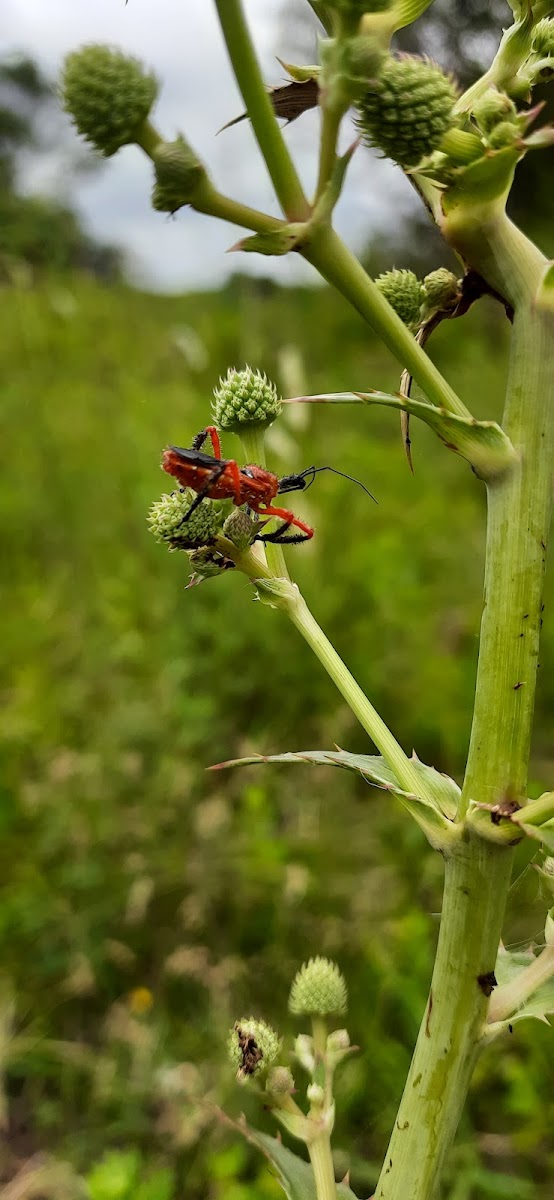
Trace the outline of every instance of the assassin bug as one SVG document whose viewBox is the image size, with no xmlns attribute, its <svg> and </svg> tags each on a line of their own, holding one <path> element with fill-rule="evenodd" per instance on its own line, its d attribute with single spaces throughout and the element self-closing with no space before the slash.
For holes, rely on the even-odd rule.
<svg viewBox="0 0 554 1200">
<path fill-rule="evenodd" d="M 182 487 L 188 487 L 198 493 L 184 518 L 185 522 L 205 498 L 220 500 L 231 498 L 236 506 L 246 505 L 261 517 L 279 517 L 283 523 L 272 533 L 257 535 L 262 542 L 295 543 L 311 539 L 315 531 L 288 509 L 273 506 L 271 502 L 278 494 L 305 489 L 313 483 L 318 472 L 328 470 L 347 478 L 353 478 L 331 467 L 310 467 L 299 473 L 280 477 L 254 463 L 241 468 L 236 461 L 223 459 L 218 432 L 214 426 L 208 426 L 195 437 L 190 448 L 171 446 L 165 449 L 162 462 L 163 469 L 178 480 Z M 202 448 L 209 436 L 214 455 L 205 454 Z M 286 536 L 292 526 L 300 531 Z M 361 482 L 361 487 L 374 499 Z"/>
</svg>

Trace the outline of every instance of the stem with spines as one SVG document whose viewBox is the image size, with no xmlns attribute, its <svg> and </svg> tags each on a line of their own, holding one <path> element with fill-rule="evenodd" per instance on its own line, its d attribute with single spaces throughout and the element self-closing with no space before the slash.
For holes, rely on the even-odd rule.
<svg viewBox="0 0 554 1200">
<path fill-rule="evenodd" d="M 471 249 L 470 262 L 514 304 L 515 313 L 504 427 L 520 455 L 516 469 L 489 485 L 485 593 L 473 724 L 460 814 L 462 818 L 470 802 L 494 802 L 506 797 L 524 805 L 536 677 L 544 560 L 549 527 L 554 443 L 554 315 L 539 299 L 545 262 L 533 246 L 525 254 L 523 237 L 501 213 L 487 225 L 475 226 L 468 213 L 467 238 L 461 220 L 457 221 L 454 243 L 462 253 Z M 434 1200 L 444 1161 L 459 1122 L 481 1040 L 481 1030 L 487 1006 L 478 978 L 494 970 L 514 851 L 468 836 L 447 860 L 441 928 L 428 1004 L 375 1197 L 380 1200 Z"/>
</svg>

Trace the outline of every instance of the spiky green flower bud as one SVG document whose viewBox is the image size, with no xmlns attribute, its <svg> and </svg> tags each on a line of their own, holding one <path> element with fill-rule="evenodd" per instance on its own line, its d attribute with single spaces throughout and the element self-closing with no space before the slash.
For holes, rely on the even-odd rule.
<svg viewBox="0 0 554 1200">
<path fill-rule="evenodd" d="M 156 181 L 152 195 L 152 206 L 157 211 L 173 213 L 185 205 L 193 203 L 207 179 L 207 173 L 202 163 L 181 134 L 174 142 L 163 142 L 157 147 L 153 158 Z"/>
<path fill-rule="evenodd" d="M 377 287 L 403 322 L 411 329 L 417 328 L 419 324 L 420 312 L 423 296 L 421 283 L 411 270 L 403 270 L 395 269 L 377 276 L 375 282 Z"/>
<path fill-rule="evenodd" d="M 281 1040 L 277 1034 L 268 1024 L 263 1021 L 251 1017 L 238 1020 L 229 1034 L 228 1043 L 229 1056 L 237 1071 L 237 1078 L 244 1081 L 248 1077 L 262 1072 L 274 1062 L 280 1052 Z"/>
<path fill-rule="evenodd" d="M 533 34 L 533 51 L 542 58 L 549 57 L 554 55 L 554 20 L 546 18 L 538 22 Z"/>
<path fill-rule="evenodd" d="M 490 148 L 498 150 L 503 149 L 507 147 L 514 146 L 521 142 L 522 136 L 520 127 L 517 122 L 503 121 L 494 127 L 488 136 L 488 143 Z"/>
<path fill-rule="evenodd" d="M 194 550 L 189 553 L 189 561 L 194 572 L 193 581 L 195 581 L 195 576 L 203 578 L 210 578 L 218 576 L 223 572 L 235 566 L 234 562 L 215 550 L 204 546 Z"/>
<path fill-rule="evenodd" d="M 453 81 L 434 63 L 426 59 L 408 56 L 397 57 L 389 56 L 384 61 L 379 75 L 357 105 L 359 129 L 365 143 L 376 148 L 405 168 L 414 167 L 424 158 L 439 148 L 443 135 L 454 123 L 453 109 L 456 99 L 456 91 Z"/>
<path fill-rule="evenodd" d="M 212 409 L 216 424 L 220 429 L 239 433 L 247 425 L 267 426 L 273 422 L 280 413 L 282 406 L 275 385 L 269 381 L 266 375 L 247 367 L 240 371 L 230 368 L 225 379 L 220 380 L 219 387 L 215 389 Z"/>
<path fill-rule="evenodd" d="M 318 955 L 303 965 L 293 981 L 289 999 L 289 1010 L 295 1014 L 325 1015 L 344 1013 L 347 1005 L 347 989 L 345 980 L 336 963 Z"/>
<path fill-rule="evenodd" d="M 487 134 L 499 123 L 516 116 L 517 110 L 511 98 L 493 87 L 487 90 L 475 103 L 473 109 L 473 118 L 483 133 Z"/>
<path fill-rule="evenodd" d="M 279 1095 L 292 1094 L 295 1090 L 295 1082 L 292 1074 L 289 1068 L 285 1066 L 278 1066 L 272 1068 L 269 1072 L 266 1084 L 266 1091 L 274 1095 Z"/>
<path fill-rule="evenodd" d="M 106 45 L 91 44 L 69 54 L 66 58 L 61 83 L 63 107 L 70 115 L 79 133 L 105 156 L 111 156 L 122 146 L 139 140 L 142 128 L 156 99 L 158 87 L 154 74 L 148 72 L 140 61 Z"/>
<path fill-rule="evenodd" d="M 258 524 L 251 519 L 246 512 L 239 508 L 234 507 L 230 514 L 226 519 L 223 526 L 223 533 L 238 549 L 243 550 L 252 542 L 259 527 Z"/>
<path fill-rule="evenodd" d="M 445 311 L 454 307 L 460 297 L 460 285 L 455 275 L 446 268 L 440 268 L 425 276 L 422 286 L 424 301 L 424 307 L 427 313 L 438 310 Z"/>
<path fill-rule="evenodd" d="M 164 495 L 152 505 L 147 518 L 147 522 L 150 530 L 158 541 L 168 543 L 171 549 L 188 549 L 207 546 L 213 541 L 222 524 L 222 512 L 208 499 L 204 499 L 187 520 L 183 521 L 195 498 L 195 493 L 188 489 Z"/>
</svg>

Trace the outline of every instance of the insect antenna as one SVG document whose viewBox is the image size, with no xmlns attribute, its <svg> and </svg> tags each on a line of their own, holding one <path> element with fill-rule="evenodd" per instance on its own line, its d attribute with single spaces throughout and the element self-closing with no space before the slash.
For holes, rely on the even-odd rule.
<svg viewBox="0 0 554 1200">
<path fill-rule="evenodd" d="M 373 495 L 361 481 L 350 475 L 330 466 L 323 466 L 319 467 L 311 466 L 301 473 L 301 477 L 307 479 L 306 488 L 314 482 L 316 474 L 325 471 L 329 471 L 338 475 L 356 484 L 377 504 L 376 498 Z"/>
</svg>

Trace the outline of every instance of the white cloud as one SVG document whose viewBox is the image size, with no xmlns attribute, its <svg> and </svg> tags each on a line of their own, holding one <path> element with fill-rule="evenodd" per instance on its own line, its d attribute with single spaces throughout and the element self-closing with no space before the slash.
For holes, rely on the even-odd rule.
<svg viewBox="0 0 554 1200">
<path fill-rule="evenodd" d="M 3 0 L 3 41 L 8 50 L 22 50 L 34 56 L 51 77 L 57 77 L 65 53 L 86 41 L 102 41 L 119 45 L 147 61 L 163 83 L 156 111 L 156 123 L 170 139 L 182 130 L 212 171 L 219 186 L 233 196 L 267 211 L 278 212 L 272 189 L 247 122 L 216 137 L 216 132 L 228 119 L 242 111 L 242 103 L 232 76 L 212 0 L 128 0 L 46 0 Z M 285 282 L 310 275 L 307 266 L 292 256 L 279 260 L 248 256 L 226 257 L 225 250 L 238 239 L 236 229 L 184 209 L 172 220 L 153 212 L 148 201 L 151 184 L 151 166 L 136 148 L 128 148 L 109 161 L 97 175 L 55 185 L 66 186 L 89 229 L 103 239 L 121 243 L 136 260 L 136 275 L 144 285 L 178 290 L 217 283 L 232 271 L 242 269 L 270 275 Z M 337 213 L 337 226 L 351 244 L 363 244 L 374 227 L 382 228 L 393 200 L 399 203 L 404 185 L 398 173 L 388 163 L 378 162 L 362 150 L 355 157 Z M 268 82 L 278 82 L 282 72 L 275 60 L 276 51 L 286 57 L 286 46 L 274 44 L 281 0 L 244 0 Z M 289 128 L 286 136 L 307 187 L 313 183 L 318 114 L 310 113 Z M 55 164 L 49 176 L 56 177 Z"/>
</svg>

